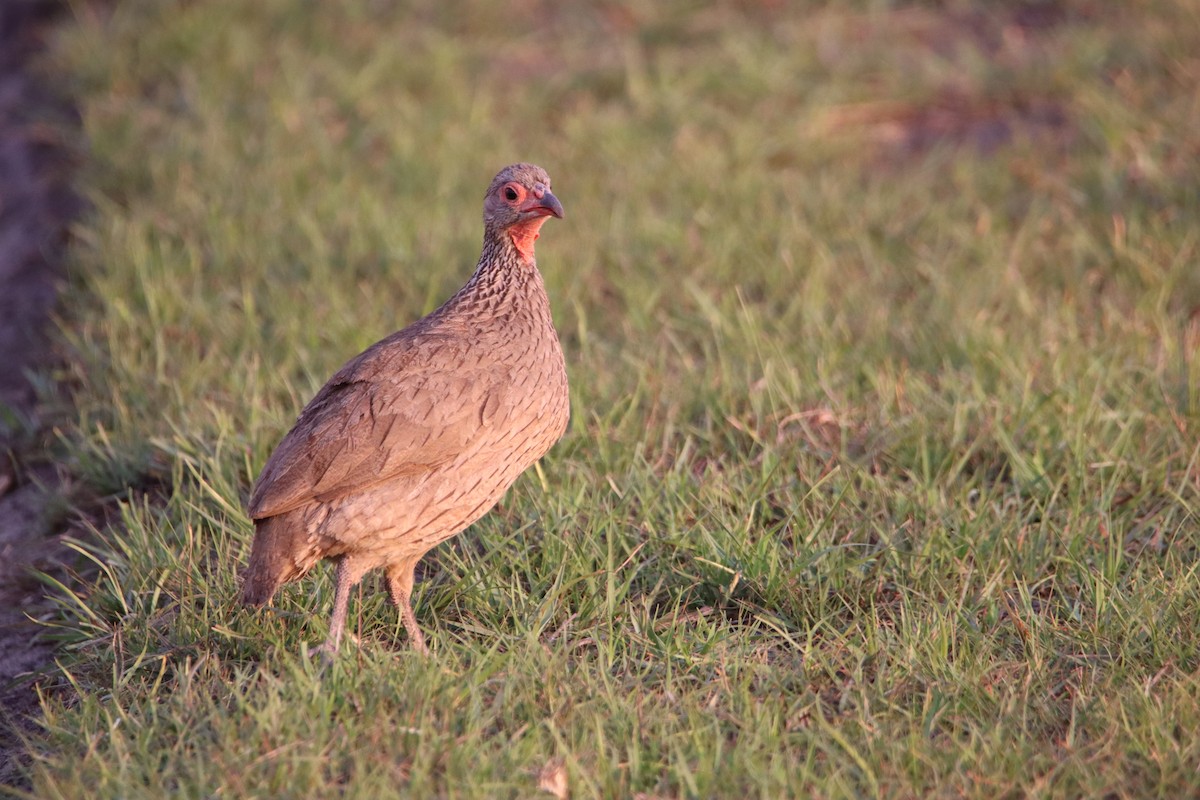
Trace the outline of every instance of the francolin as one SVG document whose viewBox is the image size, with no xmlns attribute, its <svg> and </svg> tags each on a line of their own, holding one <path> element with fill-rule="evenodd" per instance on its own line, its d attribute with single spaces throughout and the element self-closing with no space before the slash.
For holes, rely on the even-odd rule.
<svg viewBox="0 0 1200 800">
<path fill-rule="evenodd" d="M 381 568 L 414 648 L 428 652 L 410 603 L 415 565 L 431 548 L 460 532 L 492 508 L 521 473 L 537 461 L 565 433 L 569 412 L 567 375 L 544 284 L 535 262 L 534 243 L 545 220 L 564 215 L 545 170 L 522 162 L 504 168 L 491 183 L 484 198 L 482 252 L 470 280 L 436 311 L 376 343 L 344 365 L 316 394 L 268 460 L 255 486 L 247 509 L 257 528 L 241 594 L 243 603 L 260 606 L 269 601 L 282 584 L 302 577 L 322 559 L 336 559 L 336 590 L 328 637 L 320 648 L 328 657 L 337 651 L 345 628 L 350 591 L 370 569 Z"/>
</svg>

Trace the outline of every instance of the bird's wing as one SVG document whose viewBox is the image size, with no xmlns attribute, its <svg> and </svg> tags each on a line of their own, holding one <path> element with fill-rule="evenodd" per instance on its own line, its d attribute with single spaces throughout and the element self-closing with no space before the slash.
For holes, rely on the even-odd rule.
<svg viewBox="0 0 1200 800">
<path fill-rule="evenodd" d="M 395 336 L 378 343 L 344 366 L 315 396 L 267 462 L 255 486 L 248 508 L 251 518 L 258 519 L 284 513 L 314 501 L 328 501 L 384 481 L 425 473 L 454 460 L 513 398 L 504 389 L 511 379 L 502 369 L 464 366 L 472 360 L 462 340 L 427 336 L 416 339 Z"/>
</svg>

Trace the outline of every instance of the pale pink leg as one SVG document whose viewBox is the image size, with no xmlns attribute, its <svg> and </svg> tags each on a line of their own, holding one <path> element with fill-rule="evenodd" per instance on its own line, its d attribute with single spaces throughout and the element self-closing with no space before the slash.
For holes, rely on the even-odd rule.
<svg viewBox="0 0 1200 800">
<path fill-rule="evenodd" d="M 428 655 L 428 649 L 410 603 L 414 580 L 415 561 L 398 563 L 387 568 L 387 577 L 391 599 L 398 609 L 402 620 L 409 635 L 412 646 L 423 655 Z"/>
<path fill-rule="evenodd" d="M 313 652 L 322 653 L 327 660 L 331 660 L 338 651 L 346 623 L 350 590 L 358 583 L 362 576 L 363 572 L 352 563 L 349 556 L 342 556 L 338 561 L 336 573 L 336 587 L 332 614 L 328 636 L 323 644 Z"/>
</svg>

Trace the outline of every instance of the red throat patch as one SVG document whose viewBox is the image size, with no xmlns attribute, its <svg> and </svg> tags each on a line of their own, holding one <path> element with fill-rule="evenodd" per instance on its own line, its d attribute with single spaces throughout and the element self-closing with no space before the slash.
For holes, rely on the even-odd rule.
<svg viewBox="0 0 1200 800">
<path fill-rule="evenodd" d="M 509 228 L 509 234 L 515 246 L 524 259 L 531 262 L 534 260 L 534 243 L 539 237 L 539 229 L 549 217 L 539 216 L 514 225 Z"/>
</svg>

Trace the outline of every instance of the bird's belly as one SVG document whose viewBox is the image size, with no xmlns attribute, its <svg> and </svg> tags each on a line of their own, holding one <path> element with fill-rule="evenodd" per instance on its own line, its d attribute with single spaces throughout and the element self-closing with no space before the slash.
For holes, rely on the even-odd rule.
<svg viewBox="0 0 1200 800">
<path fill-rule="evenodd" d="M 409 558 L 417 558 L 441 542 L 457 534 L 490 510 L 522 472 L 538 460 L 563 434 L 567 420 L 567 403 L 564 391 L 562 399 L 543 404 L 538 412 L 497 429 L 485 430 L 457 458 L 427 472 L 382 482 L 362 491 L 322 504 L 325 512 L 311 518 L 312 531 L 325 541 L 334 543 L 325 556 L 351 554 L 377 567 Z"/>
</svg>

